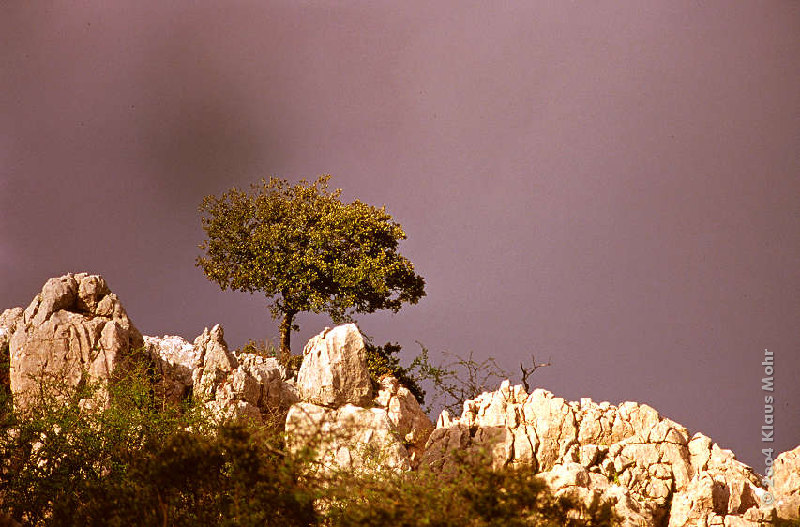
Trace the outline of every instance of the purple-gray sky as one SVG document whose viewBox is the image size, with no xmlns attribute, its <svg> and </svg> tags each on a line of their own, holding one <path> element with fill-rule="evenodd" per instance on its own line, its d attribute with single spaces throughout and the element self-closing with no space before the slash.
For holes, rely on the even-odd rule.
<svg viewBox="0 0 800 527">
<path fill-rule="evenodd" d="M 402 247 L 427 281 L 428 297 L 396 314 L 361 315 L 360 326 L 379 341 L 397 340 L 412 352 L 418 339 L 432 350 L 495 356 L 510 369 L 531 352 L 554 363 L 535 375 L 535 383 L 567 398 L 646 402 L 693 431 L 702 431 L 762 472 L 760 429 L 763 420 L 762 349 L 776 353 L 776 449 L 787 450 L 800 442 L 800 4 L 795 1 L 404 2 L 170 2 L 138 0 L 134 2 L 2 2 L 0 24 L 0 308 L 27 304 L 48 277 L 85 270 L 104 274 L 143 333 L 195 337 L 205 326 L 222 322 L 231 345 L 277 335 L 262 296 L 222 291 L 193 266 L 202 234 L 196 208 L 203 196 L 276 174 L 294 181 L 330 172 L 346 197 L 386 206 L 409 234 Z M 324 317 L 303 315 L 296 347 L 329 323 Z"/>
</svg>

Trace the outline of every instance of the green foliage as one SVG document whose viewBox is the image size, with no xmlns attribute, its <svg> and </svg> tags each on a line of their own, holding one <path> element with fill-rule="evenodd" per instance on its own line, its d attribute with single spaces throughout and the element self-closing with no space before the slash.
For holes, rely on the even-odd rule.
<svg viewBox="0 0 800 527">
<path fill-rule="evenodd" d="M 279 356 L 279 350 L 272 343 L 265 340 L 253 340 L 251 339 L 235 352 L 236 355 L 244 353 L 253 354 L 269 358 Z"/>
<path fill-rule="evenodd" d="M 128 467 L 126 478 L 100 482 L 91 488 L 85 501 L 69 504 L 56 510 L 56 516 L 67 518 L 70 525 L 222 525 L 237 526 L 276 525 L 297 526 L 314 524 L 317 518 L 313 508 L 314 489 L 301 485 L 297 477 L 294 464 L 284 458 L 283 452 L 270 447 L 271 437 L 262 437 L 258 430 L 243 424 L 222 426 L 215 434 L 204 435 L 194 432 L 177 431 L 166 438 L 164 443 L 140 454 Z"/>
<path fill-rule="evenodd" d="M 411 369 L 402 367 L 400 364 L 399 352 L 403 349 L 399 344 L 388 342 L 382 346 L 376 346 L 369 338 L 365 337 L 365 345 L 367 353 L 367 366 L 371 376 L 374 381 L 379 381 L 384 375 L 391 375 L 397 378 L 414 396 L 420 404 L 423 404 L 425 399 L 425 392 L 420 386 L 414 373 Z"/>
<path fill-rule="evenodd" d="M 10 387 L 10 356 L 8 342 L 0 343 L 0 422 L 9 418 L 12 406 Z"/>
<path fill-rule="evenodd" d="M 304 450 L 292 453 L 283 442 L 283 415 L 279 411 L 271 424 L 258 427 L 249 423 L 213 424 L 199 407 L 164 405 L 155 388 L 146 362 L 134 361 L 119 369 L 108 386 L 86 383 L 74 388 L 55 376 L 42 378 L 37 398 L 2 424 L 0 431 L 0 492 L 5 510 L 23 524 L 37 526 L 266 525 L 322 527 L 367 525 L 496 526 L 597 526 L 613 524 L 609 508 L 597 506 L 583 511 L 566 501 L 555 499 L 528 468 L 493 471 L 488 460 L 454 452 L 456 461 L 444 476 L 425 470 L 404 473 L 351 471 L 328 473 L 309 470 L 315 453 Z M 377 347 L 384 368 L 397 368 L 398 345 Z"/>
<path fill-rule="evenodd" d="M 340 190 L 328 191 L 329 176 L 322 176 L 313 183 L 304 181 L 292 186 L 285 180 L 274 178 L 252 186 L 249 193 L 235 188 L 219 196 L 207 196 L 200 207 L 202 222 L 207 238 L 199 247 L 206 253 L 196 261 L 207 277 L 222 287 L 245 292 L 262 292 L 271 300 L 270 309 L 274 318 L 283 316 L 281 343 L 282 352 L 289 352 L 288 337 L 295 327 L 291 320 L 299 312 L 328 313 L 336 323 L 347 320 L 355 313 L 369 313 L 381 309 L 399 310 L 403 302 L 416 303 L 424 294 L 424 279 L 416 274 L 412 263 L 398 252 L 398 242 L 406 237 L 402 228 L 385 210 L 357 201 L 345 205 L 340 199 Z"/>
<path fill-rule="evenodd" d="M 423 470 L 389 477 L 385 474 L 352 476 L 347 474 L 335 485 L 330 488 L 326 497 L 330 505 L 327 514 L 330 525 L 345 527 L 369 525 L 459 527 L 467 525 L 478 527 L 501 525 L 506 526 L 612 526 L 614 519 L 609 505 L 595 505 L 589 510 L 582 511 L 571 502 L 554 498 L 530 468 L 522 468 L 493 471 L 486 459 L 469 459 L 454 452 L 457 457 L 456 469 L 445 477 Z"/>
<path fill-rule="evenodd" d="M 155 392 L 146 363 L 134 363 L 105 387 L 90 382 L 70 389 L 60 377 L 42 377 L 37 398 L 6 421 L 0 431 L 0 459 L 5 460 L 0 475 L 0 491 L 4 506 L 14 518 L 28 525 L 264 525 L 274 521 L 276 525 L 310 525 L 315 519 L 312 502 L 315 495 L 297 481 L 294 460 L 284 457 L 281 433 L 270 427 L 256 429 L 241 422 L 216 427 L 199 408 L 164 405 Z"/>
<path fill-rule="evenodd" d="M 281 362 L 284 367 L 289 371 L 289 376 L 296 376 L 296 374 L 299 370 L 302 364 L 303 358 L 303 354 L 293 354 L 283 357 Z"/>
</svg>

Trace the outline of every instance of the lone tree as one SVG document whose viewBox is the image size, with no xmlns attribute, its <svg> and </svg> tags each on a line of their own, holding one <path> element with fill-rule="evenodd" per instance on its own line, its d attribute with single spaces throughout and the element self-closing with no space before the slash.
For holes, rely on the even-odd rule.
<svg viewBox="0 0 800 527">
<path fill-rule="evenodd" d="M 207 238 L 199 247 L 206 252 L 196 262 L 209 279 L 219 284 L 221 288 L 250 292 L 262 291 L 271 302 L 269 306 L 273 318 L 282 317 L 280 328 L 281 355 L 285 360 L 291 352 L 291 331 L 299 328 L 294 323 L 295 316 L 302 312 L 327 313 L 335 322 L 348 321 L 353 313 L 370 313 L 380 309 L 398 311 L 404 302 L 415 303 L 424 295 L 424 279 L 415 273 L 413 264 L 398 252 L 398 241 L 407 238 L 402 228 L 385 210 L 358 201 L 343 203 L 340 199 L 341 189 L 328 191 L 329 176 L 325 175 L 310 183 L 304 180 L 292 186 L 285 180 L 274 178 L 251 186 L 250 193 L 234 188 L 218 197 L 213 195 L 205 197 L 199 209 Z"/>
</svg>

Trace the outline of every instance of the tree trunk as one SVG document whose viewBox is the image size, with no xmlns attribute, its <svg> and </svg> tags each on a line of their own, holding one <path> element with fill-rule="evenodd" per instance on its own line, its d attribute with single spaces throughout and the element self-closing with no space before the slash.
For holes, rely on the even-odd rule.
<svg viewBox="0 0 800 527">
<path fill-rule="evenodd" d="M 286 365 L 291 354 L 291 336 L 293 319 L 296 313 L 290 311 L 285 313 L 280 326 L 280 342 L 281 362 Z"/>
</svg>

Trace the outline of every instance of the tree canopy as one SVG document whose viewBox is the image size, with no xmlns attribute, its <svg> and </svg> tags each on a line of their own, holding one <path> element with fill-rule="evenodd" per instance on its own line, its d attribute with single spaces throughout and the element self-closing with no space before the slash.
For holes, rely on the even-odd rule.
<svg viewBox="0 0 800 527">
<path fill-rule="evenodd" d="M 424 279 L 415 273 L 413 264 L 398 252 L 399 241 L 406 238 L 403 228 L 385 210 L 357 201 L 343 203 L 340 198 L 342 189 L 328 190 L 330 176 L 325 175 L 312 183 L 302 180 L 296 185 L 274 177 L 251 186 L 249 192 L 234 188 L 218 196 L 206 196 L 200 207 L 203 228 L 207 237 L 199 247 L 206 253 L 196 259 L 198 264 L 209 279 L 219 284 L 221 288 L 250 292 L 263 292 L 271 301 L 269 305 L 273 318 L 281 317 L 281 351 L 284 356 L 290 354 L 290 339 L 295 315 L 302 312 L 327 313 L 336 323 L 349 320 L 354 313 L 369 313 L 382 309 L 399 310 L 403 303 L 416 303 L 424 294 Z"/>
</svg>

